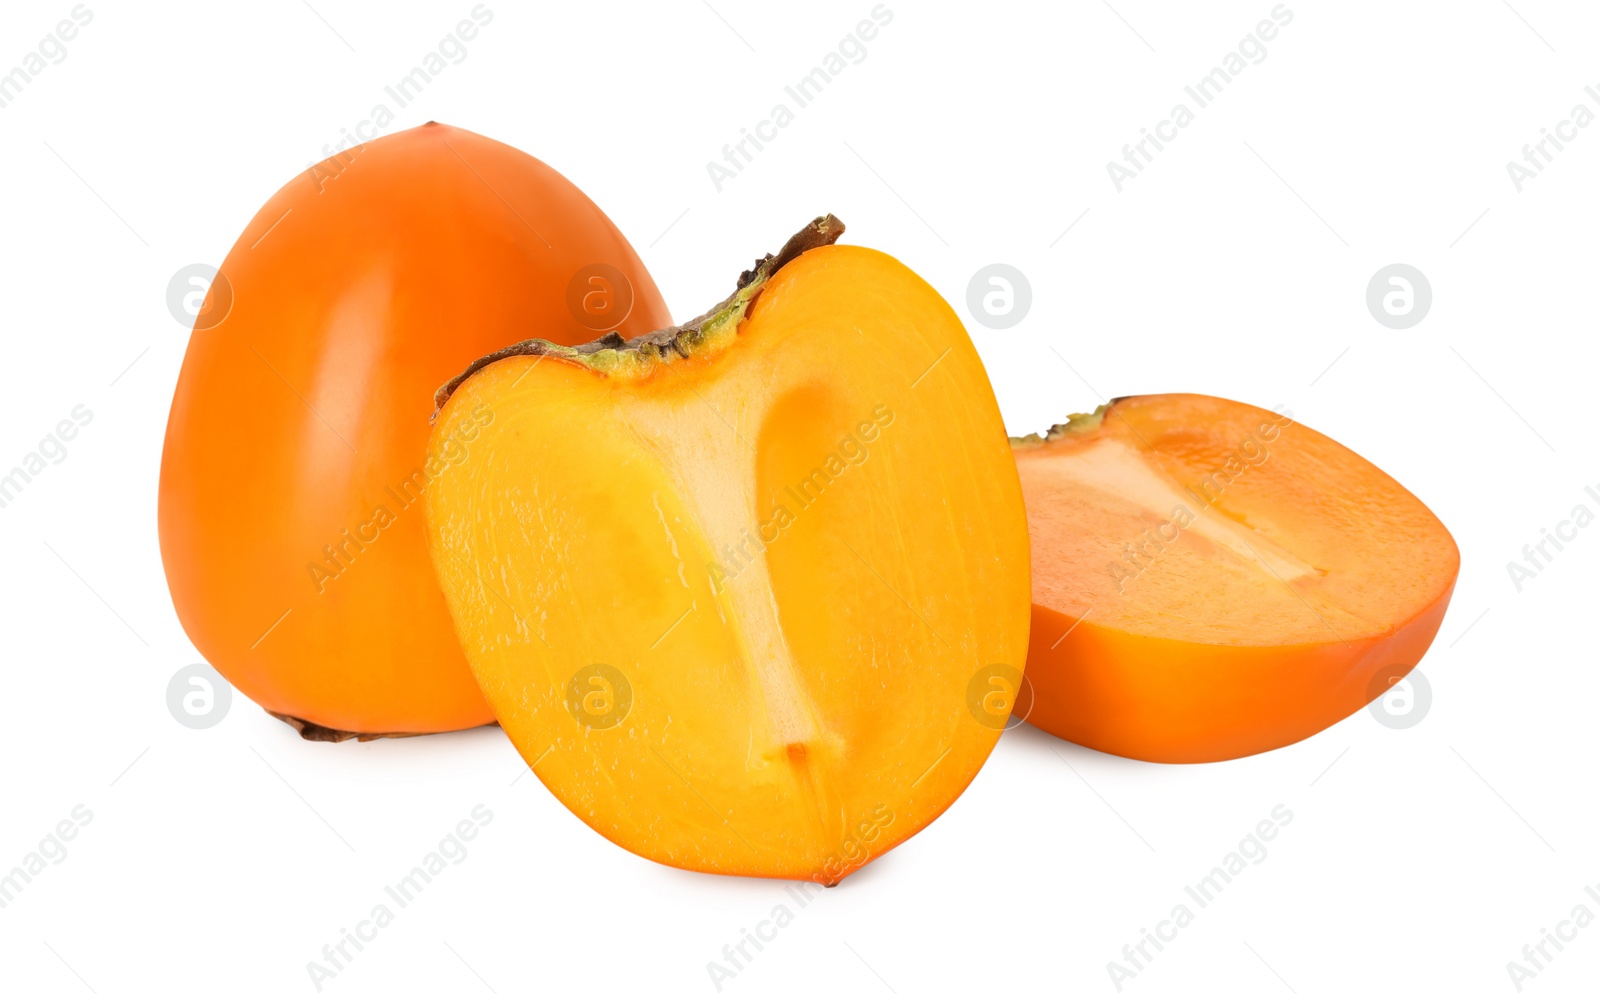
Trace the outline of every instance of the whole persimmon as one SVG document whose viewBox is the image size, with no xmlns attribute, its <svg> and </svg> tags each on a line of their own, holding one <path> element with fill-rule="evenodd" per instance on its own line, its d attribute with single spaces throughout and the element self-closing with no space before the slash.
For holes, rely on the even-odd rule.
<svg viewBox="0 0 1600 994">
<path fill-rule="evenodd" d="M 194 645 L 235 687 L 312 739 L 435 732 L 476 726 L 494 720 L 462 654 L 428 557 L 422 492 L 463 459 L 482 425 L 469 421 L 431 459 L 427 451 L 432 390 L 482 354 L 531 336 L 577 344 L 606 331 L 634 334 L 671 323 L 667 309 L 634 249 L 600 209 L 554 169 L 516 149 L 470 132 L 432 123 L 348 150 L 298 175 L 258 212 L 225 260 L 190 339 L 170 412 L 160 478 L 159 525 L 163 562 L 177 614 Z"/>
</svg>

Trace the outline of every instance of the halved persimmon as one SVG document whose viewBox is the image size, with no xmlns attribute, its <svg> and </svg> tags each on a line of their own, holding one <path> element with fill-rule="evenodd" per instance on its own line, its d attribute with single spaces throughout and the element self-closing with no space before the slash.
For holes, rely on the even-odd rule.
<svg viewBox="0 0 1600 994">
<path fill-rule="evenodd" d="M 622 847 L 663 863 L 702 871 L 835 882 L 927 825 L 960 795 L 995 745 L 1020 682 L 1029 625 L 1027 527 L 1014 463 L 988 379 L 958 317 L 930 286 L 887 254 L 833 244 L 843 225 L 823 217 L 741 278 L 736 294 L 695 322 L 625 342 L 616 335 L 573 349 L 534 340 L 486 357 L 440 391 L 433 452 L 440 456 L 464 429 L 475 435 L 462 464 L 427 490 L 433 559 L 467 656 L 500 723 L 539 778 L 582 820 Z"/>
<path fill-rule="evenodd" d="M 1369 461 L 1284 414 L 1200 394 L 1125 397 L 1037 436 L 1012 440 L 1027 504 L 1033 553 L 1033 616 L 1028 671 L 1035 701 L 1028 721 L 1058 736 L 1108 753 L 1160 762 L 1201 762 L 1239 757 L 1293 743 L 1328 727 L 1384 693 L 1420 660 L 1440 626 L 1459 569 L 1459 553 L 1448 531 L 1423 503 Z"/>
<path fill-rule="evenodd" d="M 188 346 L 168 422 L 160 480 L 159 525 L 163 562 L 177 614 L 194 645 L 236 688 L 313 739 L 433 732 L 483 725 L 493 719 L 458 648 L 427 554 L 420 496 L 457 459 L 465 437 L 435 461 L 426 455 L 431 390 L 479 354 L 537 333 L 557 341 L 583 342 L 601 330 L 645 331 L 669 321 L 662 298 L 626 239 L 585 195 L 553 169 L 517 149 L 461 129 L 430 123 L 347 150 L 296 177 L 261 208 L 224 262 Z"/>
</svg>

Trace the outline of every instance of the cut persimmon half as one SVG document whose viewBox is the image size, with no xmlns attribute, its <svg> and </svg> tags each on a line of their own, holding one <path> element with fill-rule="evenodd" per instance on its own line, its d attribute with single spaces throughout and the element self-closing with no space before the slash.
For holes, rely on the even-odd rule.
<svg viewBox="0 0 1600 994">
<path fill-rule="evenodd" d="M 1460 567 L 1458 550 L 1448 530 L 1422 502 L 1377 467 L 1342 445 L 1280 413 L 1206 395 L 1170 394 L 1122 398 L 1040 435 L 1012 441 L 1026 500 L 1033 554 L 1033 619 L 1027 672 L 1034 697 L 1028 721 L 1059 737 L 1108 753 L 1158 762 L 1205 762 L 1245 756 L 1297 742 L 1339 721 L 1385 693 L 1420 661 L 1441 624 Z"/>
<path fill-rule="evenodd" d="M 458 467 L 426 491 L 433 559 L 464 651 L 499 722 L 539 778 L 582 820 L 627 850 L 678 868 L 834 883 L 927 825 L 961 794 L 993 748 L 1020 685 L 1029 618 L 1027 528 L 1015 466 L 989 381 L 959 318 L 931 287 L 889 255 L 834 243 L 844 226 L 828 215 L 741 277 L 736 293 L 699 320 L 627 341 L 613 335 L 573 349 L 533 340 L 486 357 L 440 391 L 434 438 L 438 455 L 465 428 L 473 436 Z"/>
</svg>

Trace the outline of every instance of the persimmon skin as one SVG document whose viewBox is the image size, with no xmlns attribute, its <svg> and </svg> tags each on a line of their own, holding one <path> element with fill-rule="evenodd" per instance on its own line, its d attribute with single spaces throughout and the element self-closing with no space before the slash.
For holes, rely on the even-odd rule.
<svg viewBox="0 0 1600 994">
<path fill-rule="evenodd" d="M 1076 416 L 1047 438 L 1013 439 L 1030 520 L 1035 581 L 1027 674 L 1034 693 L 1028 722 L 1062 738 L 1108 753 L 1152 762 L 1197 763 L 1243 757 L 1298 742 L 1359 711 L 1420 662 L 1440 627 L 1459 572 L 1459 552 L 1447 529 L 1413 494 L 1358 454 L 1284 415 L 1202 394 L 1173 394 L 1121 398 L 1092 416 Z"/>
<path fill-rule="evenodd" d="M 1161 763 L 1215 762 L 1257 754 L 1304 740 L 1360 710 L 1386 690 L 1372 681 L 1379 674 L 1402 678 L 1422 657 L 1438 632 L 1454 586 L 1424 611 L 1399 625 L 1392 636 L 1355 641 L 1276 647 L 1221 646 L 1135 636 L 1033 605 L 1028 674 L 1035 698 L 1028 722 L 1063 739 L 1115 755 Z"/>
<path fill-rule="evenodd" d="M 221 323 L 193 331 L 175 392 L 163 452 L 159 507 L 160 549 L 175 609 L 193 645 L 236 687 L 269 711 L 335 730 L 373 735 L 436 732 L 477 726 L 494 720 L 462 655 L 428 557 L 420 490 L 427 480 L 432 390 L 479 354 L 533 335 L 576 344 L 598 334 L 569 308 L 569 283 L 585 266 L 613 266 L 631 284 L 632 308 L 615 330 L 627 336 L 671 323 L 666 306 L 633 248 L 598 207 L 556 171 L 521 151 L 467 131 L 432 123 L 353 148 L 293 178 L 253 218 L 220 269 L 234 300 Z"/>
</svg>

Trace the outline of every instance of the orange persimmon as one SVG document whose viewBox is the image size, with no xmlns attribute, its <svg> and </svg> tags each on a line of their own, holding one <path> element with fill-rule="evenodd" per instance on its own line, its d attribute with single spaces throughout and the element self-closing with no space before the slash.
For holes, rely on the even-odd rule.
<svg viewBox="0 0 1600 994">
<path fill-rule="evenodd" d="M 995 745 L 1021 682 L 1029 613 L 1027 527 L 1015 466 L 989 381 L 959 318 L 931 287 L 887 254 L 832 244 L 843 227 L 831 216 L 818 220 L 742 277 L 736 294 L 698 320 L 626 342 L 616 335 L 573 349 L 533 340 L 487 357 L 442 389 L 432 451 L 440 456 L 463 430 L 476 435 L 463 464 L 426 492 L 433 557 L 466 654 L 501 725 L 537 776 L 577 816 L 618 845 L 659 862 L 700 871 L 835 882 L 925 827 L 962 793 Z"/>
<path fill-rule="evenodd" d="M 421 494 L 461 458 L 455 447 L 431 462 L 426 452 L 431 390 L 479 354 L 532 335 L 579 343 L 606 329 L 644 331 L 670 320 L 654 284 L 625 238 L 585 195 L 550 167 L 514 148 L 466 131 L 431 123 L 345 151 L 296 177 L 260 209 L 224 262 L 190 340 L 171 409 L 161 469 L 159 519 L 162 556 L 176 612 L 194 645 L 236 688 L 310 737 L 437 732 L 492 721 L 456 641 L 427 556 Z"/>
<path fill-rule="evenodd" d="M 1417 498 L 1367 460 L 1283 414 L 1200 394 L 1125 397 L 1038 436 L 1012 440 L 1028 510 L 1033 556 L 1033 621 L 1027 670 L 1035 701 L 1027 720 L 1052 734 L 1098 750 L 1153 762 L 1203 762 L 1239 757 L 1293 743 L 1337 722 L 1383 694 L 1421 659 L 1440 626 L 1459 568 L 1459 553 L 1447 529 Z"/>
</svg>

